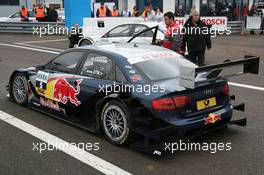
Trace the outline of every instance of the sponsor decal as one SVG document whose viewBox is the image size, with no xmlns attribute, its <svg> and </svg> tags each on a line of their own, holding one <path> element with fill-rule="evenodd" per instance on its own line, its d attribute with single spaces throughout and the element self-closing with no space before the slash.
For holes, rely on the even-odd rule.
<svg viewBox="0 0 264 175">
<path fill-rule="evenodd" d="M 143 80 L 142 79 L 140 75 L 133 75 L 135 76 L 131 76 L 130 79 L 135 82 Z"/>
<path fill-rule="evenodd" d="M 60 107 L 59 107 L 58 103 L 51 100 L 47 99 L 41 97 L 40 99 L 40 103 L 42 106 L 50 108 L 55 110 L 60 111 Z"/>
<path fill-rule="evenodd" d="M 55 83 L 54 86 L 53 98 L 62 103 L 65 104 L 69 101 L 76 106 L 78 106 L 82 103 L 77 99 L 77 96 L 80 92 L 80 85 L 83 79 L 80 79 L 76 80 L 77 86 L 76 84 L 76 89 L 70 84 L 68 82 L 65 78 L 58 78 Z"/>
<path fill-rule="evenodd" d="M 136 72 L 136 70 L 130 70 L 129 73 L 131 74 L 135 74 Z"/>
<path fill-rule="evenodd" d="M 107 64 L 108 62 L 108 61 L 107 57 L 93 57 L 92 56 L 91 61 L 100 63 Z"/>
<path fill-rule="evenodd" d="M 44 95 L 45 95 L 46 90 L 47 88 L 47 84 L 49 75 L 50 74 L 42 71 L 39 71 L 36 76 L 36 90 L 39 94 Z"/>
<path fill-rule="evenodd" d="M 221 117 L 221 116 L 217 114 L 209 113 L 211 114 L 207 115 L 209 116 L 204 119 L 205 121 L 205 125 L 209 124 L 213 124 L 218 121 L 223 119 Z"/>
<path fill-rule="evenodd" d="M 147 53 L 144 53 L 137 55 L 139 56 L 129 58 L 128 61 L 131 64 L 136 64 L 142 62 L 154 60 L 156 60 L 168 58 L 176 58 L 181 56 L 175 52 L 169 51 L 154 51 L 150 53 L 145 54 Z"/>
<path fill-rule="evenodd" d="M 128 65 L 126 65 L 125 68 L 130 69 L 132 69 L 132 66 Z"/>
</svg>

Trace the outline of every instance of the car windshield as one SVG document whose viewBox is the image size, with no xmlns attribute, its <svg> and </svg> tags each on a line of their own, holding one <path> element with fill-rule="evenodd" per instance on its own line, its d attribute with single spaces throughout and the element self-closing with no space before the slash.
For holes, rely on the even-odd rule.
<svg viewBox="0 0 264 175">
<path fill-rule="evenodd" d="M 155 59 L 141 62 L 133 64 L 136 68 L 140 71 L 151 81 L 156 81 L 168 79 L 171 79 L 179 77 L 180 73 L 180 67 L 184 65 L 187 66 L 195 67 L 193 63 L 192 63 L 180 56 L 179 57 L 169 58 Z"/>
</svg>

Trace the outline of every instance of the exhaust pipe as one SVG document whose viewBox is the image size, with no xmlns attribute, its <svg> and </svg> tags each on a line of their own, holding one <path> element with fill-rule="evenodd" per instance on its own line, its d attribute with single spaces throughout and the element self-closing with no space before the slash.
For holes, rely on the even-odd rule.
<svg viewBox="0 0 264 175">
<path fill-rule="evenodd" d="M 247 118 L 243 118 L 245 119 L 234 120 L 229 122 L 231 124 L 236 125 L 243 126 L 243 127 L 247 125 Z"/>
<path fill-rule="evenodd" d="M 246 104 L 242 103 L 241 104 L 233 106 L 233 109 L 236 110 L 244 112 L 245 110 L 245 105 Z"/>
</svg>

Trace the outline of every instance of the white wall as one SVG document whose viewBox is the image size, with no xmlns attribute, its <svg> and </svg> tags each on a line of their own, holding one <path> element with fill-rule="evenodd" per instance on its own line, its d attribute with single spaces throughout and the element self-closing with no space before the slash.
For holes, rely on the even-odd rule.
<svg viewBox="0 0 264 175">
<path fill-rule="evenodd" d="M 175 11 L 175 7 L 176 1 L 174 0 L 163 0 L 163 11 L 165 12 L 169 12 L 170 11 L 174 13 Z"/>
<path fill-rule="evenodd" d="M 132 13 L 133 8 L 136 4 L 136 0 L 128 0 L 128 8 Z"/>
<path fill-rule="evenodd" d="M 37 0 L 28 0 L 29 2 L 29 9 L 32 9 L 34 3 L 35 5 L 36 1 Z M 26 0 L 20 0 L 20 6 L 25 5 L 26 5 Z"/>
<path fill-rule="evenodd" d="M 194 5 L 196 9 L 199 13 L 200 11 L 200 0 L 193 0 L 193 2 L 192 6 L 194 7 Z"/>
</svg>

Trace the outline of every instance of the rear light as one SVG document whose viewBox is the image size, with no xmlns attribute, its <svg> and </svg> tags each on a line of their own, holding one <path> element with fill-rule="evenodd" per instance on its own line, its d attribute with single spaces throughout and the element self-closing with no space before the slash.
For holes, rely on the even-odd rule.
<svg viewBox="0 0 264 175">
<path fill-rule="evenodd" d="M 187 96 L 177 96 L 179 97 L 174 97 L 173 100 L 175 104 L 176 108 L 181 108 L 188 105 L 190 102 L 190 98 Z"/>
<path fill-rule="evenodd" d="M 175 110 L 177 108 L 181 108 L 189 104 L 190 102 L 190 98 L 186 96 L 177 96 L 179 97 L 170 98 L 166 98 L 154 100 L 152 101 L 152 105 L 153 109 L 160 110 Z"/>
<path fill-rule="evenodd" d="M 225 95 L 229 95 L 229 88 L 228 84 L 225 84 L 223 88 L 223 92 Z"/>
<path fill-rule="evenodd" d="M 165 99 L 161 99 L 153 100 L 152 103 L 152 107 L 157 110 L 172 110 L 176 109 L 175 105 L 172 99 L 173 98 L 163 98 Z"/>
</svg>

